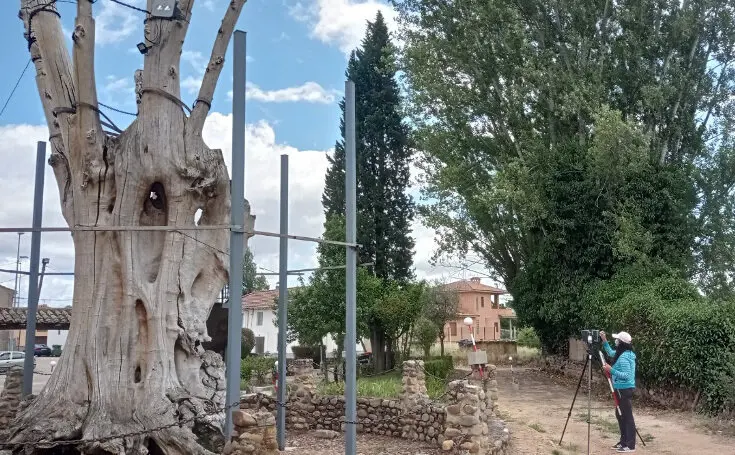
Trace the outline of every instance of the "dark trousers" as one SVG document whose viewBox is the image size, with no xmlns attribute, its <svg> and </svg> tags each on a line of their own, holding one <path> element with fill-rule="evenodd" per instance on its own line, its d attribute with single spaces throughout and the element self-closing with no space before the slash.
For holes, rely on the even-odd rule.
<svg viewBox="0 0 735 455">
<path fill-rule="evenodd" d="M 636 428 L 632 410 L 632 400 L 634 389 L 630 388 L 628 389 L 621 389 L 617 390 L 619 400 L 620 414 L 616 411 L 616 417 L 618 421 L 621 435 L 620 443 L 625 446 L 631 449 L 635 449 L 636 439 Z"/>
</svg>

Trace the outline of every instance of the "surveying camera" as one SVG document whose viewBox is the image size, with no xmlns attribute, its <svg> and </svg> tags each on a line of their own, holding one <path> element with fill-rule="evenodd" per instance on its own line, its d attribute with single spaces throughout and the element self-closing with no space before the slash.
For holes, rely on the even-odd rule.
<svg viewBox="0 0 735 455">
<path fill-rule="evenodd" d="M 591 344 L 600 342 L 600 330 L 584 329 L 586 330 L 581 330 L 582 340 L 586 343 Z"/>
</svg>

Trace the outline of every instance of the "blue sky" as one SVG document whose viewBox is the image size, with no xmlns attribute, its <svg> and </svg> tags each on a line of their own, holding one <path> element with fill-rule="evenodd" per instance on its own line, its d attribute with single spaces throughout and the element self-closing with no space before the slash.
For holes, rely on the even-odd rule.
<svg viewBox="0 0 735 455">
<path fill-rule="evenodd" d="M 321 204 L 326 158 L 339 135 L 339 101 L 342 97 L 347 56 L 361 41 L 367 20 L 372 20 L 381 9 L 390 28 L 394 28 L 395 11 L 379 0 L 248 0 L 236 28 L 247 32 L 246 194 L 257 217 L 256 230 L 278 231 L 278 165 L 281 153 L 290 155 L 290 233 L 318 237 L 322 234 L 323 216 Z M 6 111 L 0 118 L 0 225 L 7 227 L 29 226 L 31 222 L 35 142 L 45 140 L 48 136 L 34 79 L 36 71 L 32 65 L 23 77 Z M 107 0 L 98 0 L 94 5 L 97 33 L 95 67 L 99 101 L 123 110 L 136 112 L 133 76 L 135 70 L 142 67 L 143 58 L 135 46 L 143 40 L 143 14 Z M 191 106 L 198 90 L 198 82 L 209 58 L 211 46 L 229 0 L 196 0 L 180 66 L 182 99 Z M 17 17 L 19 0 L 0 1 L 0 30 L 4 45 L 0 75 L 0 100 L 4 102 L 29 58 L 22 23 Z M 211 148 L 221 148 L 229 165 L 231 134 L 232 55 L 230 47 L 203 135 Z M 416 245 L 415 262 L 417 277 L 450 280 L 472 276 L 453 267 L 434 267 L 428 262 L 435 245 L 433 232 L 416 220 L 412 227 Z M 51 258 L 51 271 L 72 271 L 73 250 L 68 233 L 48 233 L 43 236 L 42 256 Z M 71 303 L 72 278 L 47 277 L 41 297 L 42 303 L 63 306 Z M 44 226 L 63 226 L 54 174 L 47 167 L 44 197 Z M 278 239 L 256 237 L 250 244 L 257 263 L 264 271 L 278 269 Z M 289 268 L 316 267 L 315 244 L 289 242 Z M 0 233 L 0 268 L 15 268 L 18 235 Z M 76 4 L 57 3 L 67 37 L 73 28 Z M 116 124 L 123 129 L 133 117 L 109 112 Z M 29 255 L 30 235 L 21 237 L 21 255 Z M 0 285 L 13 287 L 14 275 L 0 274 Z M 145 0 L 124 0 L 130 4 L 145 8 Z M 19 294 L 27 296 L 26 279 Z M 21 268 L 29 268 L 26 259 Z"/>
</svg>

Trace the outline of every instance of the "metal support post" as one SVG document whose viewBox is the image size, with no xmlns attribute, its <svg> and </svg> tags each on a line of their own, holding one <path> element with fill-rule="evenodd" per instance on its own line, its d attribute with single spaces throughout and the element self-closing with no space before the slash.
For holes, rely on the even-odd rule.
<svg viewBox="0 0 735 455">
<path fill-rule="evenodd" d="M 356 455 L 356 437 L 357 423 L 356 400 L 356 345 L 357 341 L 356 330 L 356 286 L 357 248 L 353 246 L 348 246 L 346 252 L 346 331 L 345 342 L 346 368 L 345 401 L 346 416 L 345 455 Z M 346 169 L 345 178 L 346 200 L 346 243 L 356 243 L 356 150 L 355 127 L 355 86 L 353 81 L 346 81 L 345 88 L 346 107 L 345 112 L 345 131 Z"/>
<path fill-rule="evenodd" d="M 232 436 L 233 425 L 232 416 L 233 412 L 239 409 L 240 393 L 240 375 L 242 319 L 241 291 L 243 279 L 243 270 L 245 207 L 244 182 L 245 152 L 245 95 L 246 73 L 246 33 L 238 30 L 234 32 L 234 46 L 233 50 L 234 62 L 232 150 L 231 211 L 230 225 L 242 225 L 241 229 L 231 229 L 230 236 L 229 300 L 228 331 L 226 354 L 226 400 L 225 439 L 229 440 Z"/>
<path fill-rule="evenodd" d="M 287 361 L 286 353 L 287 345 L 286 341 L 287 335 L 288 277 L 288 239 L 285 235 L 280 237 L 279 252 L 279 292 L 278 315 L 278 384 L 277 431 L 278 446 L 280 451 L 285 451 L 286 411 L 285 405 L 286 399 L 286 383 Z M 281 158 L 280 217 L 280 234 L 287 234 L 288 230 L 288 155 L 282 154 Z"/>
<path fill-rule="evenodd" d="M 25 397 L 32 394 L 34 362 L 34 353 L 36 333 L 36 316 L 39 293 L 39 268 L 41 235 L 41 231 L 33 231 L 31 239 L 29 292 L 25 347 L 25 355 L 23 373 L 22 396 Z M 35 228 L 40 228 L 42 224 L 44 182 L 46 158 L 46 142 L 37 142 L 37 150 L 35 176 L 34 201 L 32 225 Z"/>
</svg>

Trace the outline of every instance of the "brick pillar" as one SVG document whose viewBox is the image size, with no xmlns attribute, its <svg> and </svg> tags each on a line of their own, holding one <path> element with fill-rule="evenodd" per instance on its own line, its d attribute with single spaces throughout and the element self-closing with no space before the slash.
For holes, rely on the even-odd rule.
<svg viewBox="0 0 735 455">
<path fill-rule="evenodd" d="M 288 396 L 288 409 L 294 409 L 292 413 L 287 412 L 287 421 L 291 427 L 297 430 L 304 430 L 316 427 L 316 421 L 313 414 L 316 409 L 313 400 L 316 395 L 316 386 L 313 374 L 313 364 L 311 359 L 295 359 L 293 369 L 295 376 L 290 386 L 290 392 Z"/>
<path fill-rule="evenodd" d="M 445 451 L 451 450 L 459 443 L 459 449 L 467 451 L 471 454 L 485 455 L 492 453 L 488 436 L 488 417 L 486 395 L 481 387 L 470 385 L 464 381 L 454 381 L 449 384 L 449 395 L 450 403 L 447 407 L 446 424 L 442 446 Z"/>
<path fill-rule="evenodd" d="M 415 409 L 418 405 L 428 401 L 428 395 L 426 387 L 424 367 L 424 362 L 420 360 L 403 361 L 403 375 L 402 379 L 403 389 L 400 397 L 402 406 L 404 410 L 410 410 Z"/>
<path fill-rule="evenodd" d="M 15 418 L 22 396 L 22 392 L 23 370 L 19 367 L 12 367 L 7 373 L 3 390 L 0 394 L 0 432 L 4 429 L 8 427 L 9 423 Z"/>
<path fill-rule="evenodd" d="M 224 455 L 275 455 L 279 453 L 277 449 L 275 418 L 271 413 L 264 411 L 253 413 L 242 410 L 238 410 L 233 413 L 233 422 L 235 431 L 235 435 L 231 441 L 227 443 L 223 452 Z"/>
</svg>

